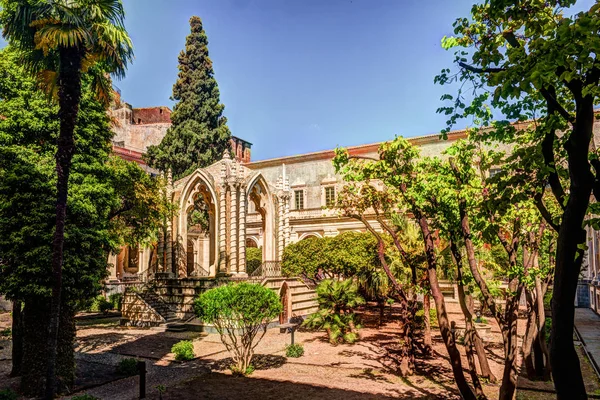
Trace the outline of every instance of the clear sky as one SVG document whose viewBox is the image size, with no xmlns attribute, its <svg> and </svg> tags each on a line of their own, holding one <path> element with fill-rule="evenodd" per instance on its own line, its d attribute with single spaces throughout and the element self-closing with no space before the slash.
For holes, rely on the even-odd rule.
<svg viewBox="0 0 600 400">
<path fill-rule="evenodd" d="M 440 45 L 441 37 L 452 34 L 452 24 L 456 17 L 468 16 L 473 0 L 125 0 L 126 25 L 135 46 L 135 59 L 124 80 L 115 82 L 121 90 L 124 100 L 136 107 L 174 105 L 169 99 L 177 74 L 177 55 L 183 48 L 189 29 L 188 19 L 193 15 L 201 16 L 209 41 L 209 49 L 230 129 L 233 134 L 253 143 L 253 159 L 256 160 L 386 140 L 400 134 L 407 137 L 436 133 L 445 127 L 445 117 L 434 112 L 441 105 L 440 96 L 451 89 L 434 85 L 433 78 L 443 68 L 452 67 L 452 54 L 443 50 Z"/>
</svg>

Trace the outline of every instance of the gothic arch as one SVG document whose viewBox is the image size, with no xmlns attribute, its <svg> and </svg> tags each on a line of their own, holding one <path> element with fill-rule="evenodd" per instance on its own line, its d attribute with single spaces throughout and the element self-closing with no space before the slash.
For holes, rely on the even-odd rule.
<svg viewBox="0 0 600 400">
<path fill-rule="evenodd" d="M 206 271 L 213 277 L 216 272 L 219 251 L 218 246 L 218 235 L 217 231 L 219 224 L 220 216 L 218 210 L 218 198 L 216 194 L 212 177 L 205 171 L 201 169 L 197 169 L 189 177 L 181 191 L 181 195 L 179 198 L 179 213 L 177 223 L 177 239 L 188 248 L 188 214 L 195 200 L 198 196 L 202 196 L 204 201 L 209 209 L 209 230 L 207 234 L 209 242 L 210 250 L 208 256 L 209 259 L 207 267 L 210 269 Z"/>
<path fill-rule="evenodd" d="M 249 178 L 247 186 L 246 193 L 248 200 L 253 202 L 256 209 L 262 217 L 263 229 L 262 242 L 258 244 L 263 250 L 263 260 L 268 261 L 277 260 L 277 242 L 275 226 L 275 207 L 274 200 L 267 182 L 261 173 L 256 173 Z"/>
</svg>

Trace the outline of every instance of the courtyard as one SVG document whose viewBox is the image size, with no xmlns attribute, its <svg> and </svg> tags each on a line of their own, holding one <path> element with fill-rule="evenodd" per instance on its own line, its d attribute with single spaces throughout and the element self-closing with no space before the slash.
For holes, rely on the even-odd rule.
<svg viewBox="0 0 600 400">
<path fill-rule="evenodd" d="M 118 316 L 101 316 L 91 319 L 79 319 L 76 344 L 77 376 L 75 394 L 89 394 L 101 399 L 138 399 L 139 381 L 138 376 L 124 377 L 115 372 L 120 359 L 132 357 L 147 363 L 147 398 L 158 399 L 157 385 L 165 385 L 164 399 L 239 399 L 242 392 L 245 399 L 301 399 L 312 398 L 345 399 L 459 399 L 445 349 L 437 329 L 433 329 L 433 355 L 428 358 L 418 357 L 415 375 L 405 378 L 400 377 L 396 370 L 397 362 L 394 351 L 398 341 L 398 334 L 394 317 L 396 307 L 387 307 L 385 321 L 379 329 L 377 311 L 369 307 L 359 311 L 365 326 L 361 331 L 361 339 L 353 345 L 346 344 L 330 345 L 324 331 L 313 332 L 301 329 L 295 333 L 295 342 L 304 345 L 305 353 L 301 358 L 285 358 L 285 347 L 291 340 L 289 333 L 281 333 L 279 328 L 269 329 L 257 348 L 253 364 L 256 370 L 248 377 L 233 377 L 229 369 L 231 360 L 218 335 L 189 332 L 172 332 L 122 327 L 118 325 Z M 493 374 L 501 376 L 503 358 L 501 337 L 497 325 L 491 321 L 491 333 L 484 338 Z M 9 340 L 3 340 L 0 356 L 0 387 L 18 387 L 18 379 L 7 377 L 10 367 Z M 171 351 L 172 345 L 182 340 L 193 340 L 196 359 L 185 362 L 176 361 Z M 548 395 L 541 383 L 530 382 L 518 395 L 520 399 L 538 399 Z M 459 324 L 463 317 L 457 303 L 448 302 L 449 318 Z M 600 384 L 590 369 L 588 382 L 590 394 L 600 391 Z M 499 384 L 485 383 L 484 390 L 490 399 L 496 398 Z M 9 323 L 9 313 L 0 315 L 3 330 Z M 461 345 L 463 365 L 468 365 Z"/>
</svg>

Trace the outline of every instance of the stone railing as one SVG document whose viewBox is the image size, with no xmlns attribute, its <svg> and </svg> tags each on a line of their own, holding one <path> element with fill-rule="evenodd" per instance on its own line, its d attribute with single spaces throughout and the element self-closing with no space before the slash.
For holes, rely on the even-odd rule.
<svg viewBox="0 0 600 400">
<path fill-rule="evenodd" d="M 266 261 L 261 264 L 261 266 L 254 271 L 248 276 L 251 278 L 259 278 L 278 277 L 282 277 L 281 270 L 281 261 Z"/>
<path fill-rule="evenodd" d="M 334 217 L 339 215 L 339 210 L 334 209 L 320 208 L 310 208 L 312 209 L 290 210 L 290 219 L 304 219 L 317 218 L 330 217 Z"/>
</svg>

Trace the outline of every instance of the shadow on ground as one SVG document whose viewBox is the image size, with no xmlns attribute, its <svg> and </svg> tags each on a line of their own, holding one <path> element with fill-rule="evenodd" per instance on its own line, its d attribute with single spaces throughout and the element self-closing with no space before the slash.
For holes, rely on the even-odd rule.
<svg viewBox="0 0 600 400">
<path fill-rule="evenodd" d="M 315 399 L 344 400 L 429 399 L 444 399 L 438 395 L 424 394 L 419 391 L 413 390 L 393 395 L 374 394 L 305 384 L 286 381 L 278 381 L 259 378 L 245 377 L 236 377 L 226 374 L 213 372 L 188 381 L 173 388 L 167 387 L 164 397 L 183 400 L 201 399 L 208 400 L 233 399 L 261 400 L 268 399 L 286 400 Z M 158 399 L 158 393 L 149 393 L 149 399 Z"/>
</svg>

